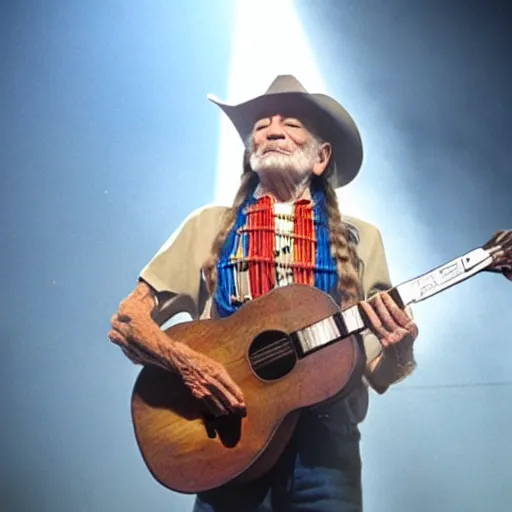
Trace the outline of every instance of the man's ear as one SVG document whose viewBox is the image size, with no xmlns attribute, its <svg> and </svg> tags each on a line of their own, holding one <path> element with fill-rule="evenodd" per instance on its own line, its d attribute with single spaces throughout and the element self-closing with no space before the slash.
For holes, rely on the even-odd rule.
<svg viewBox="0 0 512 512">
<path fill-rule="evenodd" d="M 314 165 L 312 171 L 314 175 L 321 176 L 328 166 L 332 155 L 332 147 L 330 143 L 326 142 L 322 143 L 318 152 L 318 158 Z"/>
</svg>

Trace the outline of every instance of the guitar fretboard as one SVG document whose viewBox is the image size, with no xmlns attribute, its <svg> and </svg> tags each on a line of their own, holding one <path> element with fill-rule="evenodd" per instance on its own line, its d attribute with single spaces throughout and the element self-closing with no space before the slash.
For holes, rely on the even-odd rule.
<svg viewBox="0 0 512 512">
<path fill-rule="evenodd" d="M 447 289 L 467 279 L 488 267 L 493 262 L 489 252 L 482 248 L 478 248 L 435 269 L 421 276 L 403 283 L 389 290 L 390 294 L 398 304 L 402 308 L 424 300 Z M 333 342 L 361 332 L 368 327 L 368 322 L 359 305 L 355 305 L 324 319 L 293 334 L 303 352 L 303 356 Z"/>
</svg>

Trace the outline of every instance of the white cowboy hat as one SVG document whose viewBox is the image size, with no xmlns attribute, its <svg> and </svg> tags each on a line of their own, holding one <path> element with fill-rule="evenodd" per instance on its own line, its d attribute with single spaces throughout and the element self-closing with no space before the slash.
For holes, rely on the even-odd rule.
<svg viewBox="0 0 512 512">
<path fill-rule="evenodd" d="M 264 94 L 242 103 L 235 105 L 229 105 L 219 100 L 212 95 L 208 95 L 208 99 L 220 107 L 230 119 L 245 145 L 249 139 L 255 122 L 263 117 L 279 114 L 296 116 L 312 128 L 322 139 L 332 144 L 333 152 L 333 165 L 329 165 L 330 173 L 330 178 L 335 188 L 346 185 L 354 179 L 360 170 L 363 158 L 362 142 L 359 131 L 354 121 L 347 111 L 334 99 L 324 94 L 310 94 L 293 75 L 280 75 L 272 83 Z"/>
</svg>

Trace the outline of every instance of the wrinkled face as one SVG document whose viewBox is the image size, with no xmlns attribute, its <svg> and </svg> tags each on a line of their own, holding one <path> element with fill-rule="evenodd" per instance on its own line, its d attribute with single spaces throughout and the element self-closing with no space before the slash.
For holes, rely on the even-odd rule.
<svg viewBox="0 0 512 512">
<path fill-rule="evenodd" d="M 298 118 L 275 115 L 274 116 L 258 120 L 254 125 L 250 149 L 251 155 L 250 162 L 251 168 L 261 176 L 273 173 L 287 174 L 295 181 L 299 181 L 307 177 L 312 173 L 319 175 L 326 169 L 330 155 L 330 145 L 317 140 Z"/>
</svg>

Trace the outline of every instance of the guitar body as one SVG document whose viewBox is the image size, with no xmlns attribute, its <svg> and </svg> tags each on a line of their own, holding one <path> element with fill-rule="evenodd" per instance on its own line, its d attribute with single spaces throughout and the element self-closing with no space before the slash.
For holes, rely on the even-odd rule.
<svg viewBox="0 0 512 512">
<path fill-rule="evenodd" d="M 165 487 L 183 493 L 195 493 L 228 484 L 247 481 L 266 473 L 276 461 L 290 439 L 302 408 L 328 400 L 346 390 L 353 376 L 360 371 L 363 364 L 358 340 L 354 335 L 330 344 L 303 356 L 281 338 L 334 315 L 339 308 L 328 295 L 310 286 L 292 285 L 274 291 L 245 305 L 236 313 L 226 319 L 193 321 L 176 325 L 166 331 L 170 338 L 181 342 L 223 364 L 230 375 L 243 391 L 247 409 L 246 418 L 224 418 L 207 423 L 216 433 L 215 437 L 209 436 L 198 402 L 194 400 L 178 375 L 148 365 L 142 369 L 135 384 L 132 396 L 132 417 L 137 441 L 144 460 L 152 475 Z"/>
</svg>

